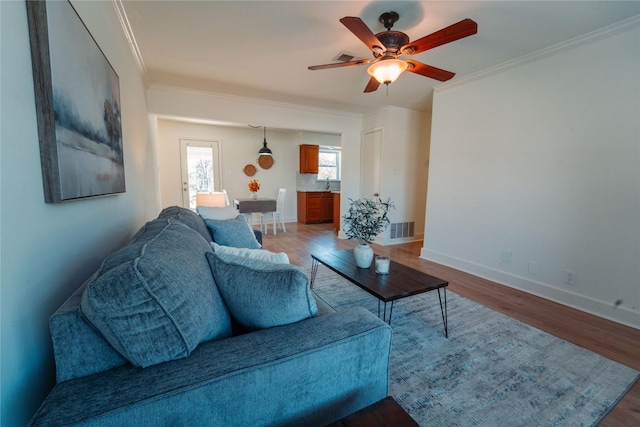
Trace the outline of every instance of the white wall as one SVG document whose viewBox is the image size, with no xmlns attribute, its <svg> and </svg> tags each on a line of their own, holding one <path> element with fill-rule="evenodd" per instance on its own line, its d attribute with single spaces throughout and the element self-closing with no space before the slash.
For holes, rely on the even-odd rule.
<svg viewBox="0 0 640 427">
<path fill-rule="evenodd" d="M 279 188 L 287 189 L 284 217 L 287 222 L 297 221 L 296 200 L 296 174 L 298 155 L 297 132 L 280 132 L 267 129 L 267 143 L 273 153 L 274 163 L 270 169 L 262 169 L 257 162 L 258 150 L 262 148 L 263 130 L 247 128 L 206 125 L 163 119 L 158 119 L 158 142 L 160 169 L 161 202 L 163 207 L 174 205 L 182 206 L 182 195 L 180 157 L 180 139 L 212 140 L 220 142 L 221 168 L 221 188 L 226 189 L 232 202 L 232 198 L 248 198 L 250 194 L 247 185 L 250 180 L 257 179 L 261 186 L 258 196 L 276 198 Z M 254 165 L 258 171 L 254 176 L 250 177 L 244 174 L 243 169 L 248 164 Z M 256 214 L 254 220 L 258 220 Z"/>
<path fill-rule="evenodd" d="M 274 151 L 276 164 L 292 161 L 297 171 L 298 153 L 292 160 L 288 150 L 281 146 L 283 153 L 289 153 L 286 158 L 279 159 L 279 155 L 275 150 L 277 141 L 271 137 L 270 129 L 287 129 L 298 130 L 302 132 L 297 138 L 298 144 L 303 141 L 305 132 L 315 132 L 341 135 L 341 142 L 343 162 L 341 189 L 341 209 L 344 214 L 345 201 L 349 198 L 358 198 L 360 181 L 359 165 L 362 119 L 360 115 L 346 112 L 333 111 L 297 105 L 292 105 L 247 98 L 230 96 L 159 85 L 155 85 L 147 90 L 147 102 L 149 111 L 152 115 L 209 120 L 230 124 L 247 123 L 266 126 L 268 144 Z M 245 164 L 256 160 L 251 157 L 253 151 L 257 152 L 262 140 L 261 131 L 249 131 L 247 133 L 226 139 L 241 139 L 243 145 L 252 145 L 250 152 L 241 147 L 242 153 L 231 169 L 232 178 L 241 177 L 237 182 L 249 181 L 241 171 Z M 279 182 L 289 182 L 288 174 L 284 181 L 280 171 L 276 177 Z M 286 199 L 292 202 L 295 194 L 291 193 Z M 295 188 L 295 174 L 292 183 L 286 186 Z M 220 127 L 219 131 L 221 135 L 224 127 Z"/>
<path fill-rule="evenodd" d="M 99 265 L 104 256 L 124 243 L 141 224 L 158 213 L 156 153 L 150 137 L 142 82 L 110 2 L 73 2 L 83 20 L 119 75 L 120 81 L 126 186 L 125 194 L 58 204 L 44 204 L 30 52 L 25 1 L 1 1 L 0 5 L 1 25 L 1 152 L 0 269 L 1 291 L 1 426 L 25 426 L 53 385 L 55 375 L 48 321 L 51 314 Z"/>
<path fill-rule="evenodd" d="M 640 31 L 637 18 L 580 42 L 548 51 L 491 73 L 444 87 L 435 92 L 431 142 L 431 154 L 425 238 L 421 256 L 638 328 L 640 324 Z M 577 273 L 575 286 L 563 283 L 565 269 Z M 511 262 L 502 262 L 502 250 L 512 252 Z"/>
<path fill-rule="evenodd" d="M 365 118 L 364 132 L 376 129 L 383 129 L 382 159 L 381 194 L 382 199 L 391 198 L 396 207 L 391 211 L 389 216 L 392 223 L 403 222 L 415 222 L 414 238 L 390 239 L 389 228 L 377 239 L 377 243 L 386 244 L 401 243 L 406 241 L 423 239 L 429 160 L 429 145 L 431 118 L 428 113 L 421 112 L 392 106 L 388 106 Z"/>
</svg>

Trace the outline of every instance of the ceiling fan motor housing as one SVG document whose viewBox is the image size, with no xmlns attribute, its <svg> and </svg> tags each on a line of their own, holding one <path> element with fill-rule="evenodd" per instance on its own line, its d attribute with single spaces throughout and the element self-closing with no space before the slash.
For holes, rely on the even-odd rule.
<svg viewBox="0 0 640 427">
<path fill-rule="evenodd" d="M 383 55 L 393 55 L 395 58 L 401 54 L 400 49 L 405 45 L 409 43 L 410 39 L 405 33 L 397 31 L 392 31 L 391 29 L 395 23 L 399 18 L 399 14 L 394 11 L 389 11 L 380 15 L 379 22 L 382 23 L 386 30 L 375 35 L 384 46 L 387 52 L 380 52 L 376 50 L 373 51 L 375 57 L 377 58 Z"/>
<path fill-rule="evenodd" d="M 409 43 L 410 39 L 405 33 L 397 31 L 385 31 L 376 34 L 376 37 L 383 43 L 386 50 L 385 54 L 392 54 L 396 56 L 401 54 L 400 49 Z M 377 59 L 381 54 L 374 51 L 374 55 Z"/>
</svg>

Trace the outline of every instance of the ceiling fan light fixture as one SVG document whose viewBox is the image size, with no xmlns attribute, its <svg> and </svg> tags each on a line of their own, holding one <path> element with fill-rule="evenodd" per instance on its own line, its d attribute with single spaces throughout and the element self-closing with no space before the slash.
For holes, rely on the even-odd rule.
<svg viewBox="0 0 640 427">
<path fill-rule="evenodd" d="M 262 156 L 272 156 L 272 151 L 267 147 L 266 132 L 266 127 L 264 127 L 264 135 L 263 146 L 259 151 L 259 155 Z"/>
<path fill-rule="evenodd" d="M 368 67 L 368 74 L 375 78 L 381 84 L 387 84 L 394 82 L 399 76 L 403 72 L 408 68 L 408 64 L 404 61 L 399 59 L 391 58 L 389 59 L 384 59 L 375 63 Z"/>
</svg>

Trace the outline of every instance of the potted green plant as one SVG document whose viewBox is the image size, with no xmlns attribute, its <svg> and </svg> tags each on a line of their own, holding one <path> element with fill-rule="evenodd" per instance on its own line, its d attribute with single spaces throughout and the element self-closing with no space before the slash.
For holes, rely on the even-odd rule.
<svg viewBox="0 0 640 427">
<path fill-rule="evenodd" d="M 367 268 L 370 266 L 373 259 L 373 251 L 369 245 L 379 233 L 385 230 L 390 223 L 388 216 L 389 210 L 395 207 L 389 198 L 385 203 L 380 198 L 374 199 L 361 198 L 357 200 L 350 199 L 350 206 L 347 214 L 343 216 L 344 232 L 349 239 L 357 239 L 359 243 L 354 250 L 354 256 L 358 267 Z"/>
</svg>

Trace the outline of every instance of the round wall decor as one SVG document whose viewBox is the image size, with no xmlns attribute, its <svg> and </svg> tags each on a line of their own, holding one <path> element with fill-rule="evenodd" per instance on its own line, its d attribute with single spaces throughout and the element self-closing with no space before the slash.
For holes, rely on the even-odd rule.
<svg viewBox="0 0 640 427">
<path fill-rule="evenodd" d="M 274 160 L 272 156 L 263 155 L 258 158 L 258 163 L 262 169 L 267 169 L 271 168 L 274 162 Z"/>
<path fill-rule="evenodd" d="M 250 164 L 247 164 L 244 168 L 243 170 L 246 175 L 250 177 L 255 175 L 257 171 L 257 169 L 254 165 Z"/>
</svg>

